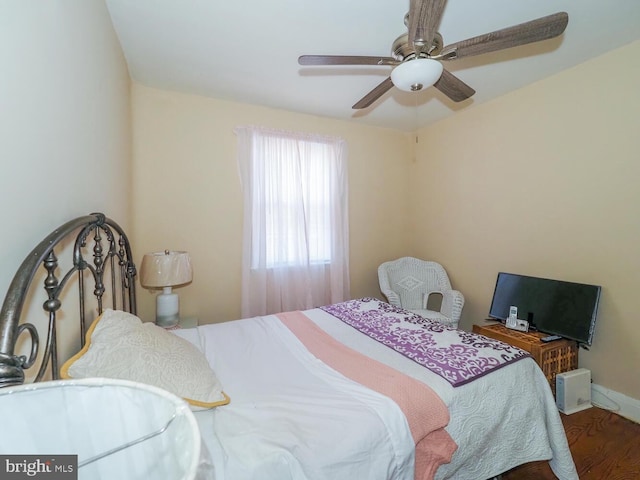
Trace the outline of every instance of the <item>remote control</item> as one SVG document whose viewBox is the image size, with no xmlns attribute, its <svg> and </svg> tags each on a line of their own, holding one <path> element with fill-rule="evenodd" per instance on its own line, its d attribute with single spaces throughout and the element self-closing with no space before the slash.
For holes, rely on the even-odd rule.
<svg viewBox="0 0 640 480">
<path fill-rule="evenodd" d="M 558 335 L 552 335 L 548 336 L 540 338 L 541 341 L 546 343 L 549 342 L 557 340 L 562 339 L 562 337 Z"/>
</svg>

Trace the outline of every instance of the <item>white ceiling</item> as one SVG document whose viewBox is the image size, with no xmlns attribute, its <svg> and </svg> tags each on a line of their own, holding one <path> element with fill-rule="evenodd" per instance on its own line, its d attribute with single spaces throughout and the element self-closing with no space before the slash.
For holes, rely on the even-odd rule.
<svg viewBox="0 0 640 480">
<path fill-rule="evenodd" d="M 534 44 L 445 63 L 446 68 L 478 92 L 470 99 L 456 105 L 433 87 L 416 93 L 401 92 L 395 87 L 366 110 L 352 110 L 351 106 L 389 75 L 391 66 L 346 66 L 300 67 L 297 62 L 298 55 L 307 54 L 389 56 L 392 42 L 407 30 L 403 22 L 410 0 L 225 0 L 106 0 L 133 79 L 149 86 L 403 130 L 410 131 L 554 74 L 640 38 L 640 0 L 519 0 L 448 0 L 439 29 L 445 45 L 561 11 L 569 12 L 569 25 L 561 37 Z"/>
</svg>

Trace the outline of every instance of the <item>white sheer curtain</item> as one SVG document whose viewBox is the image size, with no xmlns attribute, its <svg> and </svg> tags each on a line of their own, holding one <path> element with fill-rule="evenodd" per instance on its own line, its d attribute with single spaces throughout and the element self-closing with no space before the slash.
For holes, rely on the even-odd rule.
<svg viewBox="0 0 640 480">
<path fill-rule="evenodd" d="M 348 220 L 346 146 L 343 139 L 271 130 L 255 127 L 240 127 L 235 130 L 238 140 L 238 160 L 244 199 L 244 213 L 242 291 L 242 318 L 285 311 L 300 310 L 343 301 L 349 298 Z"/>
</svg>

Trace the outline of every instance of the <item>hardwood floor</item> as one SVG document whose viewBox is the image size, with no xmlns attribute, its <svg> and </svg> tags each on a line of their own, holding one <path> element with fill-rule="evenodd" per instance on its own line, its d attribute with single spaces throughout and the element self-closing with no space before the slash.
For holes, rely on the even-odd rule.
<svg viewBox="0 0 640 480">
<path fill-rule="evenodd" d="M 594 407 L 589 409 L 569 415 L 561 415 L 570 447 L 580 480 L 631 480 L 640 479 L 640 425 L 604 409 Z M 533 462 L 516 468 L 502 475 L 502 480 L 556 480 L 547 462 Z"/>
</svg>

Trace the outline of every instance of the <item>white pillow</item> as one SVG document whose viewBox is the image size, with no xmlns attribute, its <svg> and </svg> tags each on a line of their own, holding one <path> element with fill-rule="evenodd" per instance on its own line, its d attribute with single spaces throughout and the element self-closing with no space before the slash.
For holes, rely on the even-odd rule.
<svg viewBox="0 0 640 480">
<path fill-rule="evenodd" d="M 107 309 L 93 323 L 87 333 L 85 347 L 64 364 L 60 372 L 62 378 L 103 377 L 130 380 L 152 385 L 165 389 L 184 399 L 193 406 L 203 408 L 211 408 L 229 403 L 230 399 L 222 390 L 222 386 L 204 355 L 191 343 L 152 323 L 143 323 L 138 317 L 126 312 Z"/>
</svg>

